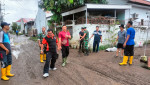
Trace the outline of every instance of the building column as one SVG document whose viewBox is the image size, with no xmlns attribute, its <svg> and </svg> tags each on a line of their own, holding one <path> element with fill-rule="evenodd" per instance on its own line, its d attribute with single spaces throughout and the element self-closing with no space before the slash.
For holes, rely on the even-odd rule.
<svg viewBox="0 0 150 85">
<path fill-rule="evenodd" d="M 62 18 L 62 27 L 64 25 L 63 20 L 63 15 Z"/>
<path fill-rule="evenodd" d="M 87 25 L 87 8 L 86 10 L 86 27 Z"/>
<path fill-rule="evenodd" d="M 116 8 L 114 11 L 114 16 L 116 20 Z"/>
<path fill-rule="evenodd" d="M 114 13 L 115 20 L 114 21 L 116 25 L 116 18 L 117 20 L 116 14 L 116 10 L 115 8 Z"/>
</svg>

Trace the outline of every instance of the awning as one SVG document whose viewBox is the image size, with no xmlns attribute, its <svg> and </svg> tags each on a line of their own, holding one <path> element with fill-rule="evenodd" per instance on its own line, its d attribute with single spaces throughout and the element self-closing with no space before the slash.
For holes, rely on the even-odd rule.
<svg viewBox="0 0 150 85">
<path fill-rule="evenodd" d="M 63 13 L 60 15 L 65 16 L 70 15 L 76 13 L 84 11 L 88 9 L 122 9 L 127 10 L 125 9 L 130 9 L 133 7 L 130 5 L 114 5 L 100 4 L 86 4 L 85 6 L 71 10 Z"/>
</svg>

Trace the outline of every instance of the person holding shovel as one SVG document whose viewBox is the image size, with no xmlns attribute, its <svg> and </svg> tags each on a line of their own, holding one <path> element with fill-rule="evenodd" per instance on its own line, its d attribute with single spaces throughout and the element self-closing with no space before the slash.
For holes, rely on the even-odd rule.
<svg viewBox="0 0 150 85">
<path fill-rule="evenodd" d="M 128 27 L 126 35 L 126 39 L 123 45 L 125 49 L 124 52 L 123 62 L 118 64 L 122 66 L 123 65 L 127 65 L 128 58 L 129 56 L 129 65 L 132 65 L 132 62 L 134 54 L 134 47 L 135 41 L 134 43 L 135 35 L 135 30 L 132 26 L 133 22 L 132 21 L 128 21 L 127 26 Z"/>
</svg>

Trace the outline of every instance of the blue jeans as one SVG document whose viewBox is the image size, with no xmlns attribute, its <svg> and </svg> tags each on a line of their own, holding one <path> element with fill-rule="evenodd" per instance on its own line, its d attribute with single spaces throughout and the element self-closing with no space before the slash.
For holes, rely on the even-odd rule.
<svg viewBox="0 0 150 85">
<path fill-rule="evenodd" d="M 6 51 L 2 50 L 1 49 L 0 53 L 2 53 L 3 58 L 1 63 L 1 67 L 4 68 L 8 67 L 7 66 L 12 64 L 12 60 L 11 49 L 10 44 L 6 43 L 4 43 L 4 45 L 9 51 L 9 52 L 6 56 Z"/>
<path fill-rule="evenodd" d="M 12 64 L 12 58 L 11 51 L 9 49 L 9 54 L 7 56 L 5 51 L 1 51 L 2 55 L 3 55 L 3 59 L 1 63 L 1 67 L 4 68 L 8 67 L 7 66 Z"/>
<path fill-rule="evenodd" d="M 100 41 L 94 41 L 93 44 L 93 52 L 95 52 L 95 48 L 96 48 L 96 52 L 100 51 L 99 50 L 99 45 Z"/>
</svg>

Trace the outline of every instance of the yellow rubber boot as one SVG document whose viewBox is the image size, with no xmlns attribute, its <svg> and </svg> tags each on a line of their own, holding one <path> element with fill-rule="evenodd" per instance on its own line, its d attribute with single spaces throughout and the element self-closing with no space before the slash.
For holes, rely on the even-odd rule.
<svg viewBox="0 0 150 85">
<path fill-rule="evenodd" d="M 11 65 L 8 65 L 6 68 L 6 76 L 11 77 L 12 77 L 14 76 L 15 75 L 10 73 L 11 69 Z"/>
<path fill-rule="evenodd" d="M 121 63 L 118 64 L 120 65 L 127 65 L 128 57 L 129 56 L 124 56 L 123 58 L 123 62 Z"/>
<path fill-rule="evenodd" d="M 9 79 L 10 78 L 6 77 L 6 68 L 1 68 L 1 72 L 2 76 L 1 75 L 1 80 L 8 81 Z"/>
<path fill-rule="evenodd" d="M 129 65 L 132 65 L 133 57 L 134 56 L 130 56 Z"/>
<path fill-rule="evenodd" d="M 43 54 L 40 54 L 40 62 L 43 63 L 44 62 L 43 59 Z"/>
<path fill-rule="evenodd" d="M 46 54 L 44 54 L 44 61 L 46 61 Z"/>
</svg>

